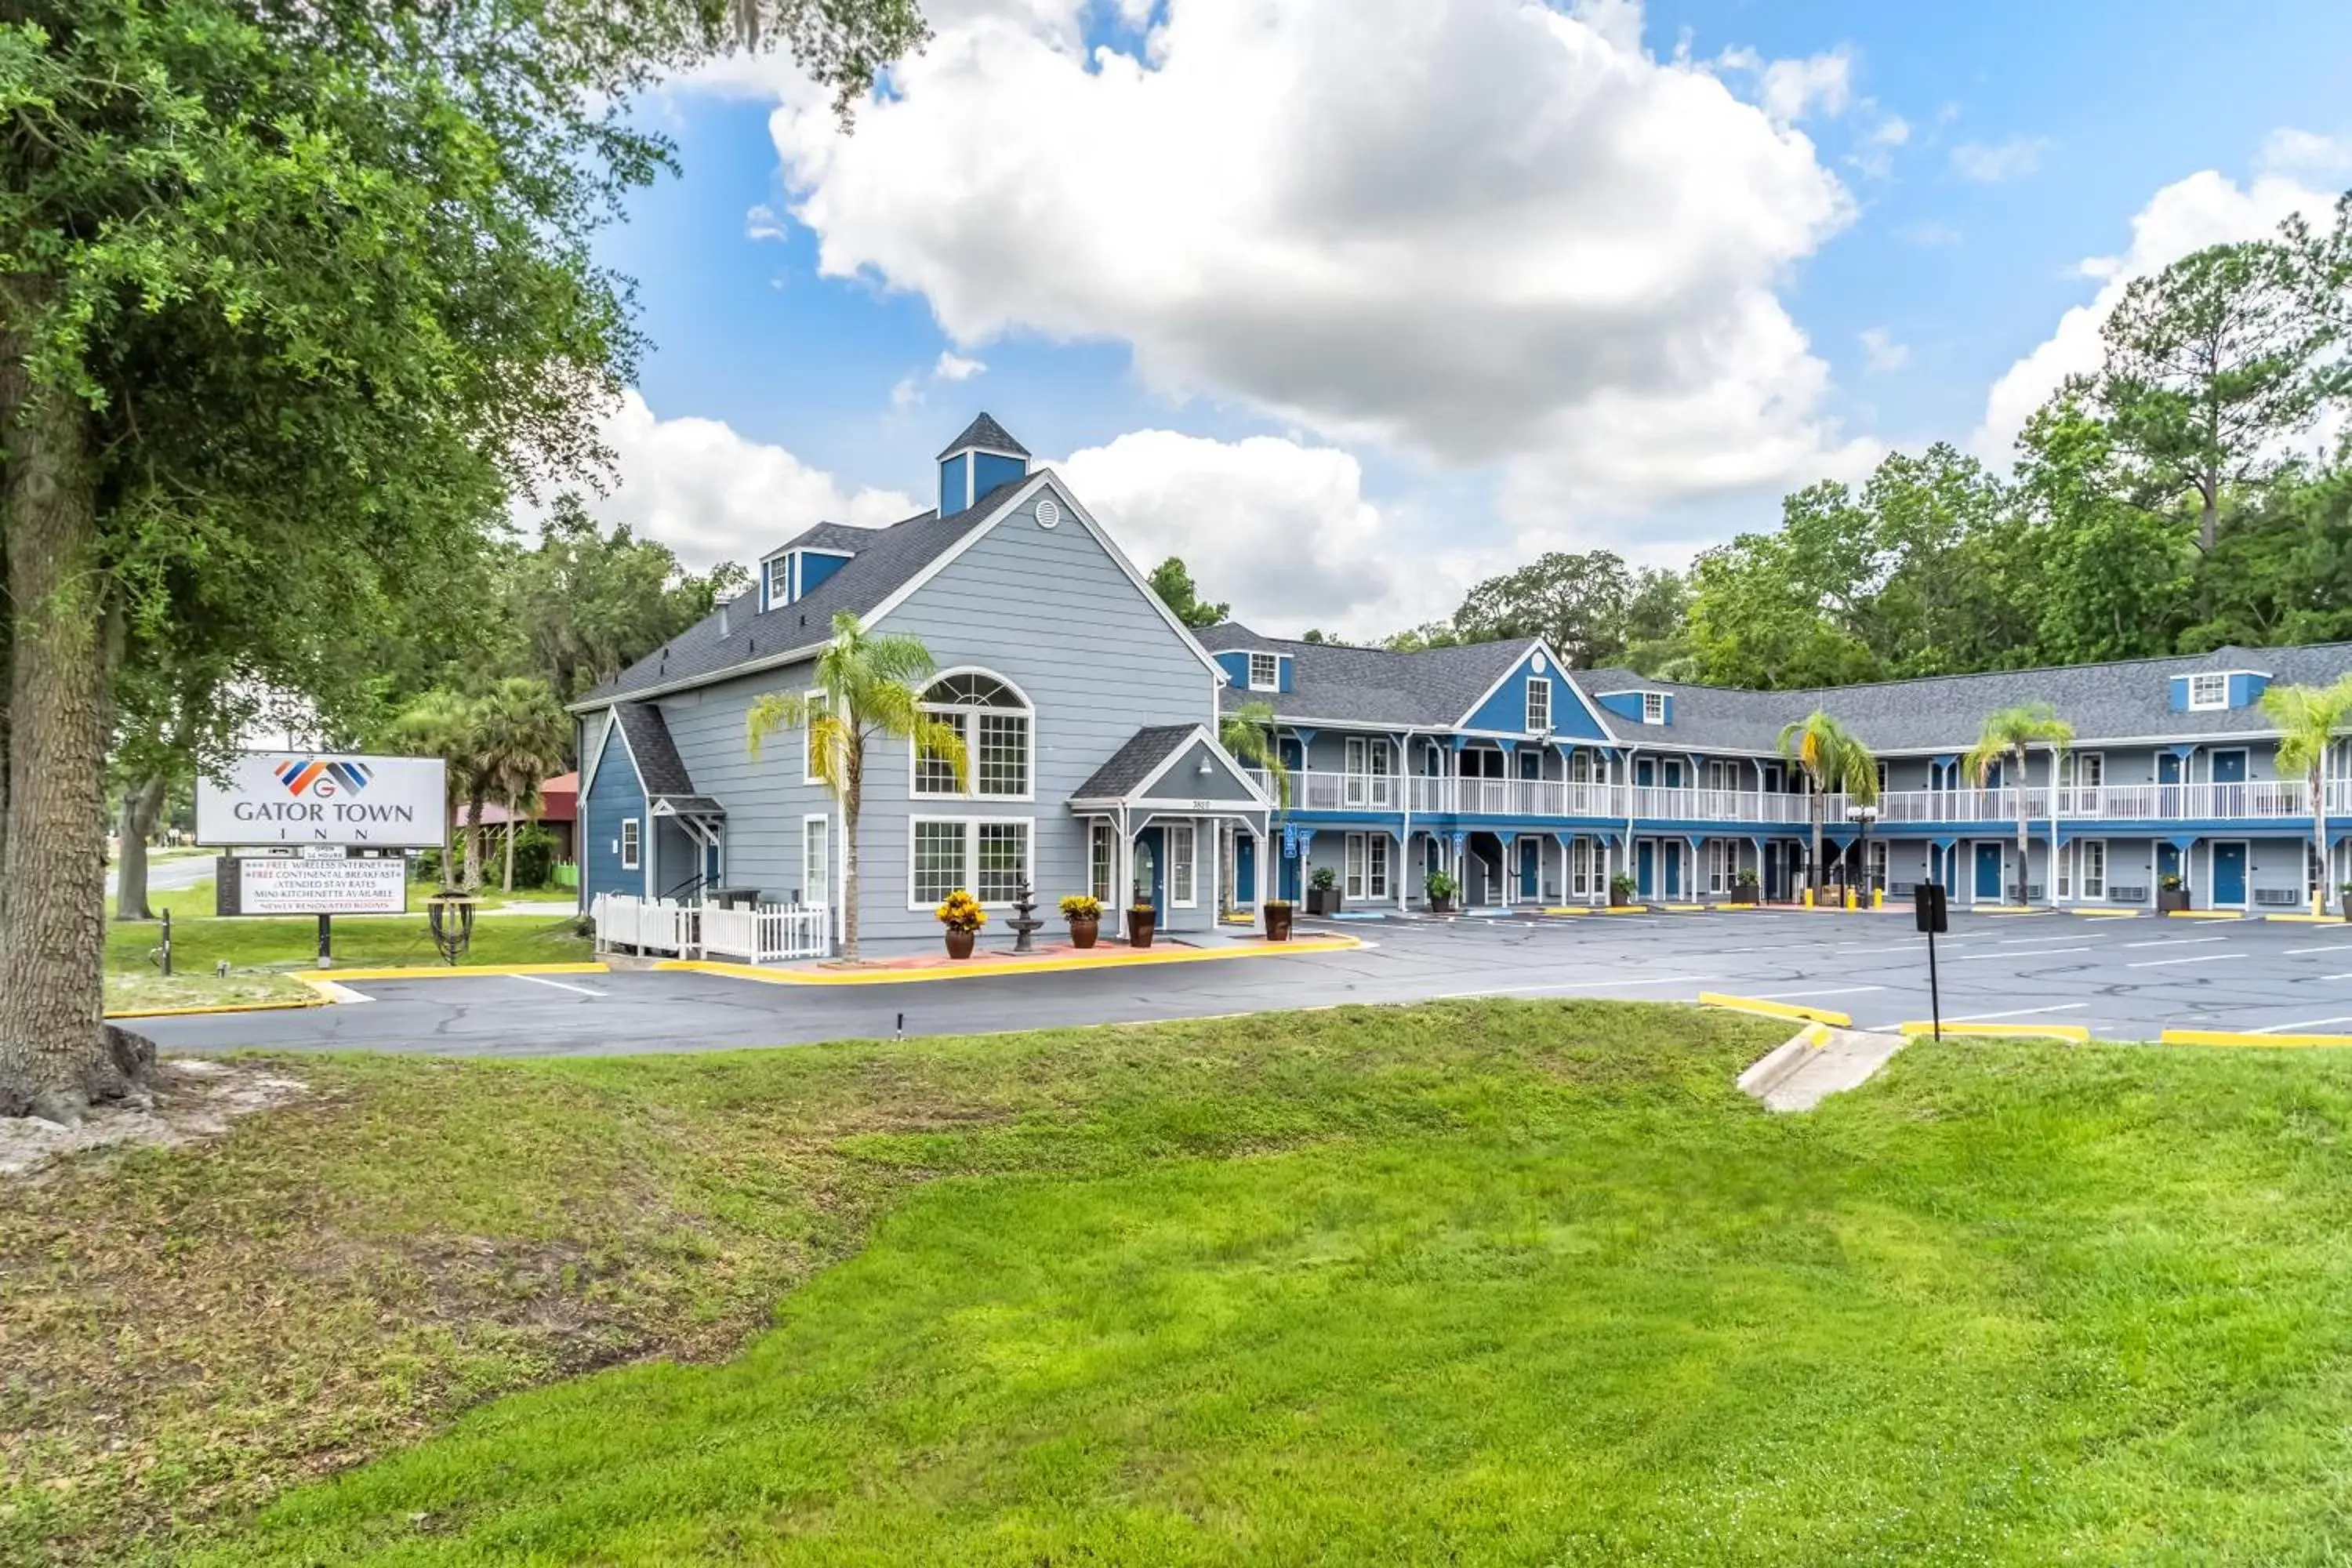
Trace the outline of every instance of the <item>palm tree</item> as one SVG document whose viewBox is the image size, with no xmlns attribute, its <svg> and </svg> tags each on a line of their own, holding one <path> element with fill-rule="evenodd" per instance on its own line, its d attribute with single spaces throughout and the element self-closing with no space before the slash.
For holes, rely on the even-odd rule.
<svg viewBox="0 0 2352 1568">
<path fill-rule="evenodd" d="M 510 677 L 500 680 L 479 702 L 480 753 L 488 787 L 504 802 L 506 817 L 501 879 L 502 892 L 513 891 L 515 841 L 520 818 L 538 808 L 540 782 L 562 768 L 569 738 L 569 725 L 546 680 L 530 677 Z"/>
<path fill-rule="evenodd" d="M 451 820 L 466 822 L 463 887 L 478 887 L 478 844 L 469 828 L 478 819 L 489 785 L 481 770 L 482 705 L 478 700 L 449 689 L 435 688 L 414 700 L 394 719 L 390 731 L 396 742 L 413 752 L 440 757 L 446 763 L 446 782 Z M 441 875 L 445 887 L 452 880 L 445 847 Z M 463 801 L 471 814 L 460 819 L 457 808 Z"/>
<path fill-rule="evenodd" d="M 2074 742 L 2074 728 L 2048 703 L 2037 702 L 2007 708 L 1986 717 L 1976 746 L 1968 753 L 1964 764 L 1980 790 L 1987 787 L 1993 770 L 2007 762 L 2014 761 L 2020 903 L 2024 902 L 2029 849 L 2029 802 L 2026 788 L 2029 751 L 2034 745 L 2045 745 L 2051 752 L 2053 805 L 2060 755 Z"/>
<path fill-rule="evenodd" d="M 2265 689 L 2260 700 L 2263 710 L 2281 731 L 2276 751 L 2276 766 L 2282 776 L 2301 773 L 2311 793 L 2314 838 L 2322 869 L 2316 912 L 2325 912 L 2329 866 L 2325 785 L 2327 756 L 2336 737 L 2352 724 L 2352 676 L 2346 676 L 2330 687 L 2273 686 Z"/>
<path fill-rule="evenodd" d="M 1250 700 L 1224 714 L 1221 721 L 1219 739 L 1224 750 L 1240 763 L 1264 769 L 1275 785 L 1277 805 L 1286 810 L 1289 800 L 1289 775 L 1281 757 L 1275 729 L 1276 716 L 1272 705 L 1263 700 Z"/>
<path fill-rule="evenodd" d="M 1780 750 L 1804 775 L 1810 784 L 1811 858 L 1808 864 L 1807 887 L 1818 895 L 1826 805 L 1830 795 L 1843 792 L 1863 806 L 1874 804 L 1877 798 L 1876 760 L 1864 743 L 1824 710 L 1817 710 L 1802 721 L 1790 723 L 1780 733 Z"/>
<path fill-rule="evenodd" d="M 858 952 L 859 826 L 868 745 L 880 738 L 910 740 L 919 750 L 949 763 L 961 787 L 968 778 L 968 753 L 959 729 L 926 714 L 920 706 L 923 690 L 937 666 L 921 640 L 908 635 L 869 636 L 856 615 L 844 611 L 834 617 L 832 641 L 814 662 L 813 693 L 765 693 L 747 713 L 747 743 L 755 758 L 768 734 L 780 727 L 805 729 L 810 748 L 810 769 L 841 805 L 844 818 L 845 858 L 842 931 L 844 957 L 855 959 Z"/>
</svg>

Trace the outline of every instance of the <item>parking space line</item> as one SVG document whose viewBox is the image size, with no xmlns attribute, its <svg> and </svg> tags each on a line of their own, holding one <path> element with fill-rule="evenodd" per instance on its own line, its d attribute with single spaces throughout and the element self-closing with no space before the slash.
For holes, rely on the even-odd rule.
<svg viewBox="0 0 2352 1568">
<path fill-rule="evenodd" d="M 2336 943 L 2284 950 L 2287 955 L 2305 955 L 2316 953 L 2352 951 L 2352 943 Z"/>
<path fill-rule="evenodd" d="M 2201 945 L 2227 942 L 2227 938 L 2220 936 L 2202 938 L 2185 938 L 2153 940 L 2130 942 L 2122 944 L 2129 948 L 2168 947 L 2186 945 Z"/>
<path fill-rule="evenodd" d="M 587 997 L 599 998 L 605 996 L 606 993 L 574 984 L 539 976 L 517 974 L 507 977 L 575 993 Z"/>
<path fill-rule="evenodd" d="M 1885 991 L 1887 987 L 1879 984 L 1831 989 L 1810 989 L 1799 992 L 1775 993 L 1743 993 L 1751 1000 L 1810 1000 L 1816 997 L 1845 995 Z"/>
<path fill-rule="evenodd" d="M 2250 1032 L 2261 1034 L 2293 1033 L 2318 1027 L 2322 1026 L 2352 1022 L 2352 1015 L 2264 1026 Z"/>
<path fill-rule="evenodd" d="M 2034 1016 L 2062 1011 L 2079 1010 L 2086 1006 L 2085 1003 L 2071 1003 L 2041 1007 L 2028 1008 L 1973 1015 L 1955 1016 L 1950 1022 L 1974 1022 Z"/>
<path fill-rule="evenodd" d="M 2178 958 L 2147 961 L 2126 964 L 2129 968 L 2172 966 L 2207 962 L 2232 960 L 2237 954 L 2208 954 L 2185 956 Z"/>
<path fill-rule="evenodd" d="M 1944 961 L 1951 963 L 2000 959 L 2020 961 L 2052 955 L 2092 951 L 2091 944 L 2051 948 L 2023 954 L 1994 953 L 1980 953 L 1968 954 Z"/>
<path fill-rule="evenodd" d="M 1704 982 L 1707 977 L 1690 975 L 1669 975 L 1654 977 L 1630 977 L 1607 980 L 1488 987 L 1450 993 L 1435 994 L 1433 999 L 1463 999 L 1509 994 L 1605 988 L 1622 985 L 1644 985 Z"/>
</svg>

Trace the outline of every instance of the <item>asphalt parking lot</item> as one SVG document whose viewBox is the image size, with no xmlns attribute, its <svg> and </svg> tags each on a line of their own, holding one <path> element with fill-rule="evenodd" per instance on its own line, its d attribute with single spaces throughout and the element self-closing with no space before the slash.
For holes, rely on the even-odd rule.
<svg viewBox="0 0 2352 1568">
<path fill-rule="evenodd" d="M 1362 951 L 1255 957 L 1231 962 L 993 976 L 897 985 L 783 986 L 679 971 L 372 982 L 358 987 L 368 1002 L 300 1011 L 154 1019 L 144 1026 L 166 1049 L 215 1050 L 248 1047 L 390 1050 L 478 1056 L 601 1054 L 808 1043 L 840 1038 L 971 1033 L 1475 995 L 1582 996 L 1688 1002 L 1706 990 L 1837 1009 L 1870 1029 L 1928 1016 L 1924 942 L 1902 916 L 1748 912 L 1348 922 L 1340 928 L 1368 942 Z M 1938 947 L 1946 1020 L 2082 1025 L 2100 1038 L 2154 1039 L 2165 1027 L 2352 1033 L 2352 925 L 1957 914 Z"/>
</svg>

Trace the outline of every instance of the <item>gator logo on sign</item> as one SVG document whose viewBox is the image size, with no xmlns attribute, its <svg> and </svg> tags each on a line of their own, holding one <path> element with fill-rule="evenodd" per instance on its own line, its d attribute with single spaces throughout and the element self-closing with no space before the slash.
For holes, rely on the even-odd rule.
<svg viewBox="0 0 2352 1568">
<path fill-rule="evenodd" d="M 298 757 L 278 765 L 275 774 L 291 795 L 324 799 L 341 795 L 357 795 L 365 788 L 373 774 L 367 765 L 351 761 Z"/>
</svg>

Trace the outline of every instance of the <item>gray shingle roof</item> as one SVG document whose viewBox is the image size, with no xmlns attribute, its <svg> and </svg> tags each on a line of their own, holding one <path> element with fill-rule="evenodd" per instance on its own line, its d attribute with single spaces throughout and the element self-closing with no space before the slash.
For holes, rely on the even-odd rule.
<svg viewBox="0 0 2352 1568">
<path fill-rule="evenodd" d="M 1229 621 L 1195 634 L 1210 652 L 1251 649 L 1278 652 L 1293 659 L 1293 689 L 1286 692 L 1256 691 L 1230 687 L 1221 688 L 1221 702 L 1227 711 L 1251 701 L 1268 701 L 1281 719 L 1425 727 L 1453 725 L 1536 644 L 1535 639 L 1517 639 L 1405 652 L 1266 637 Z"/>
<path fill-rule="evenodd" d="M 614 710 L 647 797 L 695 795 L 695 787 L 657 706 L 646 702 L 621 702 Z"/>
<path fill-rule="evenodd" d="M 867 614 L 986 519 L 997 505 L 1030 479 L 1025 477 L 996 486 L 963 510 L 943 517 L 930 510 L 878 530 L 823 522 L 797 536 L 792 544 L 855 551 L 853 557 L 800 601 L 752 614 L 756 595 L 731 605 L 730 635 L 720 637 L 716 612 L 580 700 L 590 704 L 689 679 L 718 676 L 733 668 L 824 642 L 835 613 Z"/>
<path fill-rule="evenodd" d="M 962 433 L 937 456 L 942 460 L 961 450 L 975 447 L 1026 458 L 1032 455 L 986 412 L 982 411 Z"/>
<path fill-rule="evenodd" d="M 1149 726 L 1139 730 L 1070 795 L 1073 800 L 1120 799 L 1131 792 L 1194 737 L 1201 726 L 1195 725 Z"/>
<path fill-rule="evenodd" d="M 1780 730 L 1819 708 L 1829 711 L 1876 752 L 1964 752 L 1973 743 L 1983 718 L 2006 707 L 2046 701 L 2074 726 L 2078 745 L 2154 738 L 2266 732 L 2273 728 L 2258 708 L 2202 711 L 2171 711 L 2169 678 L 2185 673 L 2248 670 L 2267 673 L 2279 684 L 2326 684 L 2352 671 L 2352 643 L 2269 649 L 2223 647 L 2207 654 L 1899 680 L 1838 688 L 1754 692 L 1649 679 L 1622 668 L 1573 671 L 1571 676 L 1590 695 L 1632 689 L 1673 693 L 1675 723 L 1649 728 L 1611 714 L 1612 728 L 1622 738 L 1659 749 L 1777 751 Z"/>
</svg>

